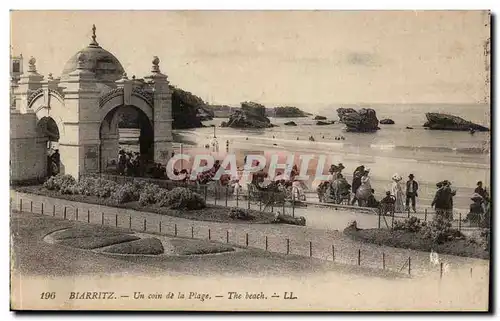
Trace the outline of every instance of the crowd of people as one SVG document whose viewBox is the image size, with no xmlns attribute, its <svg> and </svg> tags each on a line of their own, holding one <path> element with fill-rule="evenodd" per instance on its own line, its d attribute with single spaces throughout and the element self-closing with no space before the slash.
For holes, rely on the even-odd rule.
<svg viewBox="0 0 500 321">
<path fill-rule="evenodd" d="M 351 185 L 341 172 L 345 169 L 343 163 L 330 165 L 328 179 L 318 186 L 317 191 L 320 202 L 355 205 L 364 207 L 379 208 L 384 213 L 402 213 L 411 210 L 416 213 L 419 185 L 413 174 L 409 174 L 406 184 L 398 173 L 393 175 L 390 189 L 385 192 L 385 197 L 378 201 L 375 197 L 375 192 L 371 185 L 370 176 L 370 169 L 362 165 L 354 170 Z M 300 174 L 297 165 L 293 165 L 289 179 L 272 180 L 264 170 L 253 174 L 250 183 L 255 189 L 261 192 L 280 192 L 291 191 L 296 200 L 305 200 L 305 187 L 303 182 L 294 178 Z M 167 178 L 164 165 L 156 164 L 146 170 L 139 153 L 126 152 L 120 149 L 117 166 L 119 175 L 144 176 L 145 173 L 154 178 Z M 453 199 L 457 191 L 451 188 L 451 182 L 444 180 L 436 184 L 437 189 L 431 205 L 436 213 L 450 219 L 453 219 Z M 187 169 L 174 169 L 174 174 L 181 177 L 180 182 L 199 184 L 207 184 L 212 182 L 221 165 L 219 160 L 216 160 L 212 168 L 194 175 L 195 179 L 191 179 L 191 172 Z M 470 206 L 470 215 L 480 215 L 485 213 L 490 202 L 488 192 L 482 187 L 482 182 L 478 182 L 474 194 L 471 199 L 473 202 Z M 233 179 L 230 175 L 226 174 L 221 176 L 218 184 L 232 188 L 235 193 L 244 194 L 247 187 L 238 179 Z M 58 164 L 58 155 L 57 150 L 50 158 L 49 164 Z M 277 176 L 283 174 L 278 172 Z"/>
</svg>

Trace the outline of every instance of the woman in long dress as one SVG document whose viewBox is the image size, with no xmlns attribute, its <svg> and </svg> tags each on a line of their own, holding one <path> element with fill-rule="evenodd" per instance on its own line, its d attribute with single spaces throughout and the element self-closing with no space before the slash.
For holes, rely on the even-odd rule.
<svg viewBox="0 0 500 321">
<path fill-rule="evenodd" d="M 365 170 L 362 177 L 361 178 L 361 184 L 357 190 L 356 193 L 356 197 L 360 206 L 366 206 L 367 201 L 371 194 L 372 194 L 371 190 L 372 190 L 369 176 L 369 169 L 365 169 Z"/>
<path fill-rule="evenodd" d="M 397 174 L 394 174 L 392 178 L 393 182 L 391 188 L 391 195 L 395 197 L 395 212 L 399 212 L 400 213 L 404 211 L 404 197 L 403 190 L 401 184 L 402 177 Z"/>
</svg>

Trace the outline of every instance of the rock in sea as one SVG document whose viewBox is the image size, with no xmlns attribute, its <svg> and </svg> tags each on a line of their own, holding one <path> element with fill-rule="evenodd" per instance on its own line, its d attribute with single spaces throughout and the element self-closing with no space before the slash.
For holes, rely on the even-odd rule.
<svg viewBox="0 0 500 321">
<path fill-rule="evenodd" d="M 388 125 L 395 124 L 395 122 L 391 119 L 383 119 L 378 123 Z"/>
<path fill-rule="evenodd" d="M 265 106 L 254 102 L 241 102 L 241 109 L 235 110 L 230 116 L 228 121 L 221 124 L 221 127 L 244 128 L 268 128 L 274 126 L 266 116 L 265 117 L 266 110 Z"/>
<path fill-rule="evenodd" d="M 468 131 L 472 129 L 476 131 L 490 131 L 487 127 L 473 123 L 457 116 L 447 114 L 439 113 L 426 113 L 427 122 L 422 126 L 434 130 L 441 130 L 464 131 Z"/>
<path fill-rule="evenodd" d="M 368 108 L 363 108 L 357 111 L 352 108 L 338 108 L 337 113 L 340 121 L 346 125 L 346 131 L 351 132 L 373 132 L 380 129 L 378 126 L 379 122 L 376 115 L 376 111 L 372 109 Z"/>
</svg>

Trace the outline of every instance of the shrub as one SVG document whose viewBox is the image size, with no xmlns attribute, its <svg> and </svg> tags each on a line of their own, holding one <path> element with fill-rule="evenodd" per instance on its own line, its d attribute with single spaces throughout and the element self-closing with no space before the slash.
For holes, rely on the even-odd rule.
<svg viewBox="0 0 500 321">
<path fill-rule="evenodd" d="M 143 206 L 156 203 L 161 190 L 157 185 L 149 183 L 142 184 L 142 188 L 139 195 L 139 204 Z"/>
<path fill-rule="evenodd" d="M 106 198 L 110 197 L 113 192 L 115 192 L 118 187 L 118 184 L 113 181 L 112 181 L 99 178 L 95 180 L 95 184 L 93 189 L 91 190 L 92 194 L 93 195 L 102 198 Z"/>
<path fill-rule="evenodd" d="M 408 219 L 406 219 L 403 221 L 395 221 L 394 224 L 394 230 L 402 230 L 410 232 L 419 232 L 427 225 L 426 222 L 421 222 L 421 220 L 416 217 L 412 217 Z"/>
<path fill-rule="evenodd" d="M 114 201 L 118 203 L 125 203 L 139 200 L 140 194 L 140 192 L 138 186 L 132 183 L 125 183 L 127 184 L 117 186 L 116 190 L 112 192 L 110 197 Z"/>
<path fill-rule="evenodd" d="M 178 187 L 164 194 L 164 197 L 159 201 L 159 205 L 163 207 L 167 207 L 173 209 L 186 209 L 191 210 L 200 209 L 206 207 L 206 204 L 202 196 L 194 192 L 187 188 L 182 187 Z"/>
<path fill-rule="evenodd" d="M 433 242 L 438 243 L 442 243 L 450 240 L 454 238 L 460 238 L 464 236 L 457 230 L 452 228 L 451 220 L 443 217 L 443 215 L 436 215 L 432 221 L 423 228 L 422 228 L 421 232 L 424 238 L 430 238 Z"/>
<path fill-rule="evenodd" d="M 65 189 L 75 184 L 76 180 L 70 175 L 66 175 L 58 174 L 58 175 L 50 177 L 47 181 L 44 182 L 43 186 L 49 190 L 56 190 L 60 192 L 61 188 Z"/>
<path fill-rule="evenodd" d="M 238 208 L 231 208 L 230 212 L 229 213 L 229 217 L 233 219 L 249 220 L 253 219 L 253 216 L 248 212 L 250 211 Z"/>
</svg>

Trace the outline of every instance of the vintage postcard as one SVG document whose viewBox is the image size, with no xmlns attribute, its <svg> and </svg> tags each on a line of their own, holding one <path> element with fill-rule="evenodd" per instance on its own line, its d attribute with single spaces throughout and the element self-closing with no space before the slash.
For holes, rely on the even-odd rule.
<svg viewBox="0 0 500 321">
<path fill-rule="evenodd" d="M 491 122 L 490 107 L 490 11 L 15 11 L 11 12 L 10 65 L 10 154 L 11 310 L 300 311 L 488 311 L 490 307 Z"/>
</svg>

